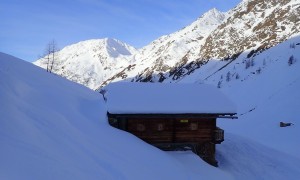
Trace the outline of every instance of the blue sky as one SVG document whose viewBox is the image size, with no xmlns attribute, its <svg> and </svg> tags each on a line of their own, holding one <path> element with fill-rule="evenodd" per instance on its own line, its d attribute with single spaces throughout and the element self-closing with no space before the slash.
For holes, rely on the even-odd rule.
<svg viewBox="0 0 300 180">
<path fill-rule="evenodd" d="M 54 39 L 60 48 L 83 40 L 103 38 L 108 37 L 118 39 L 137 48 L 143 47 L 152 41 L 163 35 L 172 33 L 190 24 L 205 12 L 215 7 L 221 11 L 227 11 L 237 5 L 242 0 L 0 0 L 0 51 L 6 53 L 10 54 L 30 62 L 37 59 L 43 52 L 47 43 Z"/>
</svg>

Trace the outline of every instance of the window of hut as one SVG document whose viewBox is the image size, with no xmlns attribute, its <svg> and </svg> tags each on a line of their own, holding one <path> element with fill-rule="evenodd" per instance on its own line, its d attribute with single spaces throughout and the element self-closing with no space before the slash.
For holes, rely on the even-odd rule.
<svg viewBox="0 0 300 180">
<path fill-rule="evenodd" d="M 145 129 L 146 129 L 144 124 L 137 124 L 137 131 L 142 131 L 140 132 L 145 131 Z"/>
<path fill-rule="evenodd" d="M 198 130 L 198 123 L 191 123 L 190 125 L 190 129 L 193 130 Z"/>
<path fill-rule="evenodd" d="M 159 131 L 163 131 L 164 129 L 164 124 L 160 123 L 157 125 L 157 130 Z"/>
</svg>

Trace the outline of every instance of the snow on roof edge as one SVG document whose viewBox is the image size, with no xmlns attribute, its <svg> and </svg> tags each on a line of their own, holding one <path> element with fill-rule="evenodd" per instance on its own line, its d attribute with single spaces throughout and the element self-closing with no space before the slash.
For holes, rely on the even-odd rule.
<svg viewBox="0 0 300 180">
<path fill-rule="evenodd" d="M 226 97 L 222 92 L 212 85 L 202 84 L 169 83 L 152 83 L 130 82 L 114 82 L 104 87 L 104 96 L 107 101 L 108 112 L 115 114 L 227 114 L 225 115 L 236 114 L 236 105 Z"/>
</svg>

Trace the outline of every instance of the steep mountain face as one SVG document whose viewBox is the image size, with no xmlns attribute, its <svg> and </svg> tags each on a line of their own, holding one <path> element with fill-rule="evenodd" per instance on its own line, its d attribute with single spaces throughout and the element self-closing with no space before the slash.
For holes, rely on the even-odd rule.
<svg viewBox="0 0 300 180">
<path fill-rule="evenodd" d="M 226 13 L 221 12 L 216 9 L 212 9 L 203 15 L 190 25 L 186 27 L 181 30 L 169 35 L 163 36 L 146 46 L 141 49 L 135 55 L 131 57 L 133 64 L 132 64 L 114 76 L 110 78 L 101 85 L 103 85 L 113 80 L 119 80 L 125 77 L 133 81 L 145 81 L 160 82 L 164 81 L 166 77 L 165 73 L 173 71 L 175 67 L 179 67 L 191 62 L 194 59 L 198 58 L 198 52 L 211 32 L 219 25 L 227 19 Z"/>
<path fill-rule="evenodd" d="M 262 51 L 271 47 L 287 39 L 292 35 L 300 31 L 300 10 L 299 1 L 295 0 L 248 0 L 250 1 L 245 1 L 229 12 L 230 16 L 226 22 L 224 23 L 217 29 L 210 34 L 200 52 L 199 57 L 204 60 L 211 59 L 225 59 L 234 58 L 246 50 L 253 50 L 249 57 L 255 52 Z"/>
<path fill-rule="evenodd" d="M 226 13 L 222 13 L 215 9 L 210 10 L 190 25 L 181 30 L 169 35 L 163 36 L 137 51 L 133 48 L 117 40 L 111 39 L 85 41 L 65 48 L 58 53 L 60 58 L 56 65 L 55 73 L 94 89 L 101 87 L 113 81 L 119 81 L 164 82 L 176 82 L 191 75 L 196 71 L 203 80 L 230 64 L 242 54 L 244 54 L 245 61 L 250 58 L 288 39 L 292 36 L 300 32 L 300 5 L 299 0 L 243 0 L 238 6 Z M 45 60 L 38 60 L 35 64 L 45 68 L 46 61 Z"/>
<path fill-rule="evenodd" d="M 177 63 L 181 60 L 185 58 L 194 58 L 198 49 L 202 46 L 206 38 L 211 32 L 213 30 L 225 20 L 225 14 L 215 9 L 213 9 L 206 13 L 189 26 L 188 26 L 181 30 L 172 34 L 162 37 L 156 40 L 149 45 L 141 49 L 138 54 L 134 57 L 137 63 L 141 63 L 154 64 L 152 68 L 153 71 L 162 72 L 169 70 Z"/>
<path fill-rule="evenodd" d="M 293 35 L 300 32 L 300 11 L 299 0 L 245 0 L 236 7 L 225 14 L 213 9 L 201 17 L 195 22 L 189 26 L 179 31 L 168 36 L 163 36 L 142 49 L 135 57 L 135 64 L 133 64 L 107 80 L 101 85 L 104 85 L 111 81 L 127 78 L 126 80 L 152 82 L 177 82 L 183 77 L 188 76 L 201 67 L 204 74 L 209 68 L 209 73 L 213 73 L 226 66 L 238 57 L 244 52 L 247 52 L 247 59 L 256 54 L 276 45 L 288 39 Z M 202 66 L 213 60 L 219 63 L 213 63 L 215 67 L 207 66 Z M 205 78 L 210 75 L 208 73 Z"/>
<path fill-rule="evenodd" d="M 120 70 L 129 65 L 129 60 L 127 60 L 127 57 L 136 52 L 136 49 L 120 41 L 115 39 L 106 38 L 104 39 L 98 39 L 85 41 L 65 47 L 60 51 L 58 51 L 56 56 L 57 58 L 54 63 L 53 72 L 64 77 L 70 80 L 84 85 L 92 89 L 94 89 L 106 79 L 111 76 L 116 72 Z M 41 67 L 46 69 L 48 61 L 45 57 L 41 59 L 37 60 L 34 64 Z"/>
</svg>

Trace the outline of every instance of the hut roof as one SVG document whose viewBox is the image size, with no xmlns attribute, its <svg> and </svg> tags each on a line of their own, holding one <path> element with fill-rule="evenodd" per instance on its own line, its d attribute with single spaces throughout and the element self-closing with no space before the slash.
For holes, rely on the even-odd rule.
<svg viewBox="0 0 300 180">
<path fill-rule="evenodd" d="M 236 107 L 221 91 L 212 85 L 200 84 L 169 83 L 143 83 L 121 82 L 116 82 L 108 85 L 103 88 L 102 91 L 106 100 L 107 107 L 110 114 L 236 114 Z"/>
</svg>

